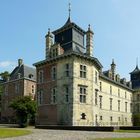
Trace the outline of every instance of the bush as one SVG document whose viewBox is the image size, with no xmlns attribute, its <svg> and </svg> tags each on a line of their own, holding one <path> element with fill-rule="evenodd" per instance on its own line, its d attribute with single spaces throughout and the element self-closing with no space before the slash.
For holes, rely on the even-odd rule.
<svg viewBox="0 0 140 140">
<path fill-rule="evenodd" d="M 18 122 L 20 127 L 27 127 L 29 123 L 29 122 L 31 119 L 35 119 L 35 116 L 37 108 L 36 102 L 32 100 L 30 96 L 22 96 L 24 97 L 19 97 L 12 101 L 10 105 L 10 107 L 14 109 L 16 113 L 17 121 Z"/>
</svg>

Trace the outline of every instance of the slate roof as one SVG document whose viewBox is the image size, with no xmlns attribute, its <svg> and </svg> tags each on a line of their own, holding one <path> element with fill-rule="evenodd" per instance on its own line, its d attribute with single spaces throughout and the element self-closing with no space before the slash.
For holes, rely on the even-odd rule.
<svg viewBox="0 0 140 140">
<path fill-rule="evenodd" d="M 133 89 L 131 87 L 127 86 L 127 83 L 126 85 L 120 82 L 115 81 L 111 79 L 105 75 L 103 74 L 105 73 L 100 73 L 100 78 L 102 78 L 108 81 L 110 81 L 110 82 L 122 87 L 127 89 L 131 91 L 133 91 Z"/>
<path fill-rule="evenodd" d="M 61 59 L 68 57 L 71 57 L 73 55 L 80 57 L 93 62 L 98 69 L 102 69 L 103 66 L 102 65 L 98 59 L 94 57 L 91 57 L 81 53 L 82 54 L 72 51 L 65 53 L 61 55 L 56 56 L 58 57 L 51 58 L 41 61 L 38 62 L 33 64 L 35 67 L 36 65 L 36 67 L 44 64 L 47 63 Z"/>
<path fill-rule="evenodd" d="M 136 68 L 129 74 L 135 74 L 140 73 L 140 70 L 137 65 Z"/>
<path fill-rule="evenodd" d="M 23 64 L 19 66 L 18 66 L 14 69 L 10 75 L 10 80 L 14 80 L 20 77 L 21 78 L 29 78 L 29 79 L 37 81 L 36 80 L 36 72 L 35 68 L 30 67 Z"/>
<path fill-rule="evenodd" d="M 70 17 L 69 17 L 65 24 L 60 28 L 52 32 L 54 35 L 60 32 L 69 28 L 74 28 L 81 32 L 83 34 L 87 33 L 81 28 L 73 22 L 71 22 Z"/>
</svg>

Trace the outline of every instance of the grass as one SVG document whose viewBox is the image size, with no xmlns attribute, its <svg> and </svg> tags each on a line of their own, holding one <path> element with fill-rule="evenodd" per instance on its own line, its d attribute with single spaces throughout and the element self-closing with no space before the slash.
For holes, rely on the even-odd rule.
<svg viewBox="0 0 140 140">
<path fill-rule="evenodd" d="M 101 139 L 89 139 L 92 140 L 140 140 L 140 138 L 103 138 Z"/>
<path fill-rule="evenodd" d="M 116 130 L 113 132 L 117 132 L 128 133 L 140 133 L 140 130 Z"/>
<path fill-rule="evenodd" d="M 19 136 L 30 134 L 32 132 L 29 130 L 22 130 L 18 129 L 6 128 L 0 128 L 0 138 L 14 137 Z"/>
</svg>

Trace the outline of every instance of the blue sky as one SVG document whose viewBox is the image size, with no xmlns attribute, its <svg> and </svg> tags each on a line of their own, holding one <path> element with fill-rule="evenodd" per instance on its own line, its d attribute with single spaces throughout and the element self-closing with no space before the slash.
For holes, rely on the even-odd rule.
<svg viewBox="0 0 140 140">
<path fill-rule="evenodd" d="M 52 31 L 64 25 L 68 17 L 68 3 L 71 2 L 71 20 L 85 30 L 87 30 L 89 23 L 94 31 L 94 56 L 98 58 L 104 67 L 103 71 L 109 69 L 113 57 L 117 66 L 117 72 L 123 77 L 129 78 L 129 73 L 135 68 L 136 64 L 136 60 L 137 56 L 140 60 L 140 34 L 140 0 L 38 0 L 0 0 L 0 73 L 6 70 L 11 71 L 17 64 L 17 59 L 20 58 L 24 59 L 24 64 L 30 65 L 45 58 L 45 36 L 49 27 Z"/>
</svg>

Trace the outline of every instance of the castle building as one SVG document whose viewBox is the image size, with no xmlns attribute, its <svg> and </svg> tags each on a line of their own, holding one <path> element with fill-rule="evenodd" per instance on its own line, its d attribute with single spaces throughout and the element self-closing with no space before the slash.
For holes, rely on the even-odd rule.
<svg viewBox="0 0 140 140">
<path fill-rule="evenodd" d="M 36 125 L 58 125 L 81 126 L 132 126 L 132 101 L 133 91 L 132 87 L 136 84 L 131 84 L 131 82 L 127 82 L 125 78 L 120 78 L 119 74 L 116 73 L 116 65 L 113 59 L 112 61 L 111 68 L 107 71 L 102 71 L 103 66 L 100 62 L 94 55 L 94 33 L 89 24 L 89 26 L 86 32 L 76 24 L 72 22 L 69 15 L 67 22 L 60 28 L 52 32 L 51 32 L 49 28 L 46 38 L 46 49 L 45 53 L 46 57 L 45 60 L 35 63 L 37 75 L 37 95 L 38 109 L 36 121 Z"/>
<path fill-rule="evenodd" d="M 11 123 L 15 122 L 15 113 L 12 108 L 9 108 L 10 102 L 14 99 L 18 97 L 25 96 L 30 96 L 34 99 L 36 91 L 36 70 L 34 68 L 27 66 L 23 64 L 23 60 L 21 59 L 18 60 L 18 65 L 11 73 L 7 81 L 2 82 L 1 85 L 3 87 L 3 91 L 1 97 L 1 106 L 2 104 L 1 113 L 1 122 Z"/>
<path fill-rule="evenodd" d="M 139 70 L 138 65 L 136 65 L 136 67 L 130 74 L 130 78 L 132 83 L 132 87 L 134 91 L 133 92 L 133 100 L 132 98 L 133 108 L 132 112 L 133 114 L 133 121 L 134 125 L 140 125 L 140 68 Z"/>
</svg>

